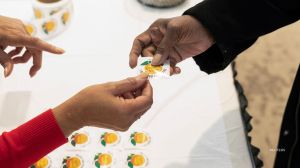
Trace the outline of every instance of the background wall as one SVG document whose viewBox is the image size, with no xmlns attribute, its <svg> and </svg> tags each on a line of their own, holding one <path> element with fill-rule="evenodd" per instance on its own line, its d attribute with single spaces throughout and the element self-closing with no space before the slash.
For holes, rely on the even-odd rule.
<svg viewBox="0 0 300 168">
<path fill-rule="evenodd" d="M 252 144 L 253 144 L 261 149 L 260 157 L 264 162 L 264 167 L 269 168 L 273 167 L 273 164 L 276 153 L 271 150 L 276 148 L 283 114 L 297 68 L 300 62 L 300 22 L 296 23 L 286 27 L 260 38 L 253 46 L 240 55 L 236 61 L 237 62 L 238 78 L 244 88 L 247 97 L 249 101 L 248 111 L 253 117 L 252 121 L 253 129 L 250 135 L 252 136 Z"/>
</svg>

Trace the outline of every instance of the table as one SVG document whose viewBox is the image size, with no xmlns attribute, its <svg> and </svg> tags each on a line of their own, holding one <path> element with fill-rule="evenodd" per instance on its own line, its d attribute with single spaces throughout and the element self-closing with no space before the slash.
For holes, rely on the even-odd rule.
<svg viewBox="0 0 300 168">
<path fill-rule="evenodd" d="M 43 67 L 36 77 L 31 79 L 28 75 L 29 64 L 15 66 L 14 72 L 10 78 L 0 80 L 0 131 L 9 130 L 30 119 L 49 108 L 56 106 L 80 90 L 89 85 L 122 79 L 138 73 L 128 67 L 128 55 L 134 37 L 143 31 L 156 19 L 162 17 L 171 17 L 181 15 L 184 10 L 196 4 L 198 0 L 190 0 L 178 7 L 169 9 L 156 9 L 143 6 L 134 0 L 84 0 L 74 0 L 74 18 L 69 29 L 57 37 L 48 41 L 65 49 L 67 54 L 58 56 L 45 53 L 43 59 Z M 182 74 L 168 79 L 151 81 L 154 89 L 154 106 L 141 119 L 134 123 L 128 132 L 120 133 L 121 139 L 125 139 L 132 130 L 145 130 L 152 137 L 149 146 L 140 149 L 128 147 L 122 143 L 117 147 L 108 149 L 117 154 L 118 159 L 114 167 L 124 167 L 123 159 L 128 152 L 134 151 L 143 152 L 148 158 L 148 167 L 155 168 L 197 168 L 201 167 L 218 168 L 242 168 L 253 167 L 247 145 L 239 109 L 239 105 L 230 67 L 223 71 L 212 75 L 207 75 L 199 70 L 193 60 L 189 59 L 178 65 L 182 68 Z M 0 5 L 1 14 L 26 20 L 32 17 L 31 4 L 29 0 L 1 0 Z M 97 152 L 107 149 L 92 146 L 76 150 L 72 149 L 68 143 L 48 155 L 52 158 L 52 167 L 59 167 L 60 159 L 67 153 L 77 153 L 91 157 Z M 104 129 L 87 127 L 82 129 L 95 137 Z M 93 166 L 91 159 L 85 159 L 85 167 Z"/>
</svg>

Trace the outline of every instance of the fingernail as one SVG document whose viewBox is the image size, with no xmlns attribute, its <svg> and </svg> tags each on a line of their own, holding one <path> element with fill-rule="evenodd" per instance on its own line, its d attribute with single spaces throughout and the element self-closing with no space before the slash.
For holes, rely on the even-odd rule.
<svg viewBox="0 0 300 168">
<path fill-rule="evenodd" d="M 155 54 L 153 60 L 152 61 L 152 65 L 159 65 L 160 61 L 161 61 L 162 55 L 160 54 Z"/>
<path fill-rule="evenodd" d="M 5 62 L 3 66 L 4 68 L 4 76 L 5 78 L 9 76 L 11 74 L 13 67 L 13 63 L 11 62 L 6 62 L 6 64 Z"/>
<path fill-rule="evenodd" d="M 8 62 L 4 64 L 4 76 L 5 78 L 9 76 L 11 72 L 12 68 L 12 65 L 14 65 Z"/>
<path fill-rule="evenodd" d="M 66 51 L 64 49 L 57 47 L 56 48 L 60 53 L 64 53 Z"/>
<path fill-rule="evenodd" d="M 149 74 L 145 72 L 144 72 L 142 73 L 141 73 L 139 77 L 143 79 L 149 78 L 148 77 Z"/>
<path fill-rule="evenodd" d="M 148 77 L 149 75 L 149 73 L 148 72 L 144 72 L 142 73 L 143 77 Z"/>
<path fill-rule="evenodd" d="M 178 74 L 182 73 L 181 72 L 181 69 L 177 67 L 175 69 L 175 73 Z"/>
<path fill-rule="evenodd" d="M 6 66 L 4 69 L 4 76 L 5 78 L 8 77 L 8 68 Z"/>
<path fill-rule="evenodd" d="M 135 68 L 135 64 L 133 60 L 132 61 L 131 57 L 130 55 L 129 64 L 130 68 L 133 69 Z"/>
<path fill-rule="evenodd" d="M 30 77 L 33 78 L 36 74 L 38 72 L 32 72 L 34 73 L 30 74 Z"/>
</svg>

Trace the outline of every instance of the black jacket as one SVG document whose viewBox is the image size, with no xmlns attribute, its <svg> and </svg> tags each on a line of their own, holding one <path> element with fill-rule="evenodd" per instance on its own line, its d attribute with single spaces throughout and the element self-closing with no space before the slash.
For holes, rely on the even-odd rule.
<svg viewBox="0 0 300 168">
<path fill-rule="evenodd" d="M 193 57 L 200 69 L 210 74 L 224 69 L 242 52 L 249 47 L 261 36 L 271 32 L 287 25 L 295 22 L 300 19 L 300 0 L 204 0 L 204 1 L 186 11 L 183 15 L 191 15 L 197 19 L 209 30 L 217 42 L 205 52 L 197 56 Z M 300 168 L 300 92 L 300 65 L 294 82 L 294 83 L 285 111 L 282 123 L 276 158 L 274 168 Z"/>
<path fill-rule="evenodd" d="M 201 22 L 212 34 L 216 40 L 216 44 L 214 45 L 204 53 L 194 57 L 194 59 L 203 71 L 210 73 L 216 72 L 224 69 L 235 59 L 237 55 L 249 47 L 261 36 L 271 32 L 277 29 L 292 23 L 300 19 L 300 0 L 204 0 L 204 1 L 186 11 L 184 14 L 193 16 Z"/>
</svg>

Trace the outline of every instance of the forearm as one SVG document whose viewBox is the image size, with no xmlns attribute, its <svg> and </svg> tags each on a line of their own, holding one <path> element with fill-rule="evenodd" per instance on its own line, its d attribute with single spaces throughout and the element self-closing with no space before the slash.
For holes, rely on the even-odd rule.
<svg viewBox="0 0 300 168">
<path fill-rule="evenodd" d="M 0 163 L 1 167 L 28 167 L 32 164 L 58 147 L 67 142 L 67 139 L 62 132 L 61 129 L 57 123 L 52 111 L 53 110 L 49 110 L 45 112 L 13 130 L 12 131 L 3 133 L 0 137 Z"/>
<path fill-rule="evenodd" d="M 82 112 L 80 111 L 85 111 L 79 106 L 75 106 L 72 104 L 80 104 L 76 98 L 74 99 L 76 100 L 68 100 L 60 105 L 56 107 L 52 110 L 55 118 L 65 137 L 67 137 L 73 132 L 77 130 L 86 125 L 85 120 L 80 113 Z"/>
</svg>

